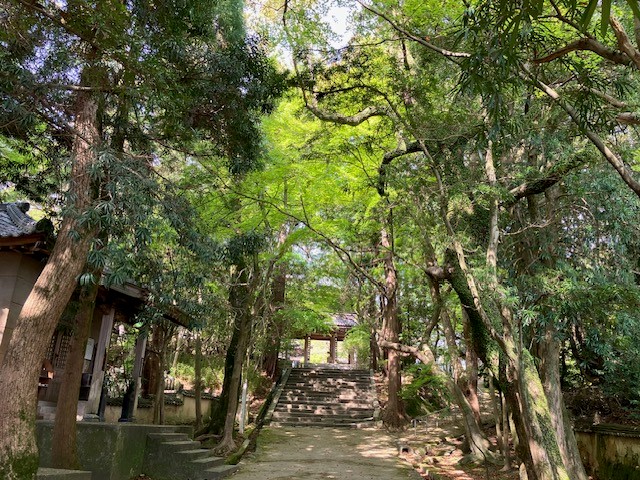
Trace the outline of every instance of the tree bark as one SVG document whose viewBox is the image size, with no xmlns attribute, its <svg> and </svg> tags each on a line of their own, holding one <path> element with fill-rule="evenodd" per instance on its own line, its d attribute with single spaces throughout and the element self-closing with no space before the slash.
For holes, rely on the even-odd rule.
<svg viewBox="0 0 640 480">
<path fill-rule="evenodd" d="M 234 336 L 237 336 L 237 346 L 234 354 L 228 390 L 228 402 L 224 419 L 223 437 L 216 448 L 222 452 L 230 452 L 236 447 L 233 438 L 233 434 L 238 404 L 242 374 L 242 370 L 247 352 L 251 335 L 252 319 L 252 312 L 251 289 L 249 282 L 248 268 L 244 262 L 240 262 L 239 269 L 235 282 L 231 289 L 230 296 L 230 303 L 235 317 L 234 326 Z"/>
<path fill-rule="evenodd" d="M 195 364 L 194 368 L 195 384 L 194 388 L 195 392 L 195 414 L 196 416 L 194 429 L 197 433 L 202 427 L 202 354 L 202 342 L 200 333 L 196 333 L 195 340 Z"/>
<path fill-rule="evenodd" d="M 445 383 L 462 413 L 465 431 L 465 435 L 469 443 L 471 452 L 475 459 L 482 460 L 491 460 L 496 457 L 490 450 L 490 444 L 480 427 L 474 416 L 473 411 L 461 389 L 455 381 L 437 365 L 434 355 L 430 348 L 427 350 L 420 350 L 415 347 L 385 341 L 380 342 L 383 347 L 399 352 L 408 353 L 421 362 L 426 365 L 431 365 L 433 373 L 442 379 Z"/>
<path fill-rule="evenodd" d="M 551 417 L 558 441 L 563 462 L 572 480 L 589 480 L 581 460 L 576 441 L 562 394 L 560 379 L 560 366 L 559 362 L 561 345 L 555 334 L 555 329 L 552 325 L 548 325 L 545 332 L 544 341 L 539 344 L 537 353 L 540 360 L 539 370 L 542 383 L 550 408 Z"/>
<path fill-rule="evenodd" d="M 101 272 L 93 272 L 95 281 L 81 288 L 79 299 L 79 307 L 74 319 L 74 329 L 59 392 L 52 436 L 52 464 L 53 468 L 70 469 L 80 469 L 80 463 L 77 455 L 76 426 L 77 409 L 81 383 L 85 349 L 91 326 L 98 288 L 98 283 Z"/>
<path fill-rule="evenodd" d="M 35 435 L 35 425 L 38 379 L 41 363 L 56 325 L 77 284 L 77 278 L 84 266 L 94 233 L 94 228 L 80 221 L 79 216 L 90 208 L 93 200 L 90 171 L 96 160 L 96 150 L 100 141 L 97 117 L 97 101 L 90 92 L 80 92 L 76 101 L 75 132 L 72 151 L 72 167 L 68 197 L 69 209 L 63 219 L 57 239 L 48 262 L 37 280 L 20 313 L 0 371 L 0 392 L 12 392 L 11 395 L 0 395 L 0 477 L 10 480 L 34 478 L 38 467 L 38 456 Z"/>
<path fill-rule="evenodd" d="M 382 337 L 386 342 L 394 343 L 398 342 L 401 327 L 397 309 L 397 271 L 395 266 L 392 239 L 391 234 L 387 228 L 383 228 L 381 235 L 381 245 L 384 250 L 384 258 L 383 256 L 385 274 L 384 295 L 382 299 L 382 316 L 383 320 Z M 386 425 L 392 428 L 398 428 L 406 423 L 403 403 L 400 397 L 401 384 L 400 357 L 396 349 L 388 349 L 387 373 L 388 391 L 388 401 L 384 411 L 383 420 Z M 389 227 L 392 221 L 388 221 Z"/>
</svg>

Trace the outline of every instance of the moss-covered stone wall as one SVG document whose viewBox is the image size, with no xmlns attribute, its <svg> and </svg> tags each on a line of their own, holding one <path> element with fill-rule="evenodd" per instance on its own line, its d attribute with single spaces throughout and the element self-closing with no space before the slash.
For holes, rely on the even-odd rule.
<svg viewBox="0 0 640 480">
<path fill-rule="evenodd" d="M 78 453 L 82 470 L 92 471 L 92 480 L 128 480 L 143 473 L 142 469 L 147 441 L 147 434 L 152 433 L 162 433 L 177 432 L 192 435 L 192 426 L 173 426 L 145 425 L 126 423 L 112 424 L 92 422 L 79 422 L 77 425 Z M 52 467 L 51 450 L 51 445 L 53 421 L 38 421 L 36 425 L 37 438 L 40 457 L 40 467 Z"/>
<path fill-rule="evenodd" d="M 595 480 L 640 480 L 640 430 L 636 427 L 627 427 L 615 425 L 606 425 L 602 424 L 582 431 L 576 431 L 576 437 L 581 455 L 587 471 Z"/>
</svg>

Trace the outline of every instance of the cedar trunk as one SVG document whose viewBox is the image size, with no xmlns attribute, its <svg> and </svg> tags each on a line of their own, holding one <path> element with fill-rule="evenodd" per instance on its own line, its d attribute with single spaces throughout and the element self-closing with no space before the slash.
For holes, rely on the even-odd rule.
<svg viewBox="0 0 640 480">
<path fill-rule="evenodd" d="M 382 229 L 381 246 L 385 249 L 384 258 L 385 278 L 384 293 L 382 303 L 383 328 L 382 337 L 386 342 L 398 343 L 401 328 L 397 305 L 397 272 L 394 261 L 392 239 L 387 229 Z M 386 425 L 393 428 L 401 427 L 406 421 L 403 403 L 400 397 L 401 384 L 400 357 L 396 349 L 388 349 L 387 377 L 388 383 L 388 400 L 385 410 L 383 420 Z"/>
<path fill-rule="evenodd" d="M 223 437 L 217 448 L 222 451 L 230 451 L 235 448 L 233 434 L 240 390 L 242 370 L 249 345 L 251 334 L 252 313 L 251 290 L 249 282 L 248 268 L 244 262 L 240 262 L 239 268 L 235 284 L 231 286 L 230 297 L 231 306 L 235 316 L 234 325 L 234 336 L 237 340 L 236 346 L 233 357 L 228 385 L 227 405 L 224 417 Z M 225 383 L 227 383 L 227 372 L 225 367 Z"/>
<path fill-rule="evenodd" d="M 79 300 L 79 307 L 74 319 L 74 330 L 61 383 L 57 404 L 55 420 L 52 437 L 52 464 L 53 468 L 70 469 L 80 469 L 80 464 L 77 454 L 76 431 L 76 420 L 78 400 L 81 384 L 85 349 L 90 330 L 98 288 L 99 273 L 96 281 L 81 288 Z"/>
<path fill-rule="evenodd" d="M 79 223 L 78 215 L 90 208 L 92 201 L 90 170 L 96 159 L 96 149 L 100 140 L 97 124 L 97 102 L 89 92 L 80 92 L 76 105 L 75 127 L 76 133 L 73 142 L 72 157 L 73 161 L 68 198 L 72 209 L 64 216 L 56 242 L 48 262 L 36 282 L 19 315 L 13 335 L 0 370 L 0 392 L 11 392 L 11 395 L 0 395 L 0 478 L 9 480 L 34 478 L 38 467 L 38 455 L 35 437 L 35 425 L 38 378 L 40 367 L 56 325 L 77 284 L 77 278 L 84 266 L 94 233 L 88 225 Z"/>
</svg>

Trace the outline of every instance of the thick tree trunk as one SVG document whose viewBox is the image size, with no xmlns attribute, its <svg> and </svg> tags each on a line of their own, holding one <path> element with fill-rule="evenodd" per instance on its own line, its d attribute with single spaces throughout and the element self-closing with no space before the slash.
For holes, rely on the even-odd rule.
<svg viewBox="0 0 640 480">
<path fill-rule="evenodd" d="M 394 261 L 393 247 L 391 234 L 387 229 L 383 229 L 381 236 L 381 245 L 384 250 L 384 260 L 385 278 L 384 295 L 382 301 L 382 312 L 383 322 L 382 337 L 385 342 L 398 343 L 401 328 L 397 308 L 397 291 L 398 287 L 397 272 Z M 397 350 L 389 348 L 387 366 L 388 400 L 384 410 L 383 421 L 388 427 L 398 428 L 405 424 L 404 406 L 400 396 L 401 384 L 401 370 L 400 357 Z"/>
<path fill-rule="evenodd" d="M 229 403 L 229 397 L 231 380 L 240 338 L 240 329 L 235 327 L 235 321 L 231 340 L 226 352 L 222 390 L 216 403 L 212 403 L 210 419 L 207 429 L 209 433 L 216 435 L 222 434 L 224 426 Z"/>
<path fill-rule="evenodd" d="M 222 439 L 217 447 L 220 451 L 227 452 L 232 451 L 235 447 L 233 436 L 236 415 L 239 402 L 240 387 L 242 379 L 242 371 L 250 337 L 250 318 L 241 322 L 240 329 L 241 329 L 238 347 L 234 360 L 233 370 L 229 390 L 229 400 L 225 417 L 225 421 Z"/>
<path fill-rule="evenodd" d="M 9 480 L 34 478 L 38 465 L 38 456 L 35 438 L 35 425 L 38 378 L 42 361 L 56 325 L 77 284 L 77 278 L 84 266 L 94 233 L 91 227 L 79 222 L 78 217 L 90 207 L 93 200 L 90 175 L 90 170 L 96 159 L 96 150 L 100 140 L 97 124 L 97 102 L 89 92 L 81 92 L 77 98 L 75 124 L 76 135 L 73 142 L 72 157 L 73 161 L 68 196 L 70 209 L 63 219 L 56 243 L 47 264 L 38 278 L 18 317 L 13 335 L 0 370 L 0 392 L 5 392 L 0 398 L 0 478 Z"/>
<path fill-rule="evenodd" d="M 52 437 L 52 464 L 53 468 L 70 469 L 79 469 L 80 465 L 77 455 L 76 428 L 76 421 L 78 401 L 81 384 L 85 349 L 90 330 L 98 288 L 98 284 L 100 272 L 93 272 L 96 276 L 94 282 L 81 288 L 79 299 L 79 307 L 74 320 L 74 329 L 64 371 L 62 377 L 60 391 L 58 397 L 55 420 Z"/>
<path fill-rule="evenodd" d="M 224 413 L 224 421 L 223 436 L 217 448 L 220 452 L 228 452 L 234 449 L 233 433 L 238 405 L 242 375 L 242 370 L 247 352 L 251 335 L 252 314 L 251 289 L 249 285 L 248 267 L 241 261 L 235 283 L 231 288 L 230 301 L 235 317 L 234 326 L 234 337 L 237 337 L 237 344 L 234 355 L 229 384 L 227 407 Z"/>
<path fill-rule="evenodd" d="M 283 308 L 285 300 L 286 282 L 286 272 L 283 266 L 278 266 L 272 282 L 271 297 L 268 308 L 269 322 L 270 328 L 268 333 L 267 346 L 263 361 L 263 371 L 274 381 L 278 374 L 278 358 L 280 351 L 283 328 L 282 320 L 277 313 Z M 286 237 L 281 240 L 283 244 Z"/>
<path fill-rule="evenodd" d="M 478 395 L 478 356 L 473 348 L 467 348 L 465 354 L 466 369 L 464 378 L 461 379 L 461 386 L 478 422 L 480 422 L 480 403 Z M 463 308 L 462 314 L 463 320 L 463 332 L 466 345 L 471 344 L 471 336 L 469 323 L 466 313 Z"/>
<path fill-rule="evenodd" d="M 544 340 L 539 346 L 537 354 L 540 360 L 539 369 L 542 384 L 549 404 L 552 421 L 558 441 L 563 462 L 572 480 L 589 480 L 582 463 L 573 431 L 564 402 L 561 389 L 559 360 L 561 347 L 555 331 L 552 325 L 547 325 Z"/>
<path fill-rule="evenodd" d="M 559 444 L 553 424 L 548 402 L 539 375 L 529 351 L 517 345 L 511 330 L 515 328 L 509 310 L 504 307 L 500 315 L 504 328 L 502 335 L 490 330 L 494 324 L 481 307 L 480 298 L 472 278 L 461 264 L 453 265 L 453 272 L 449 279 L 469 317 L 469 321 L 473 338 L 472 346 L 485 365 L 495 369 L 493 349 L 501 349 L 506 368 L 505 383 L 502 388 L 507 394 L 510 408 L 513 414 L 519 441 L 518 453 L 525 465 L 529 480 L 570 480 L 561 457 Z M 457 251 L 457 258 L 460 259 L 463 253 Z"/>
<path fill-rule="evenodd" d="M 490 444 L 480 427 L 474 416 L 473 411 L 466 398 L 463 392 L 452 378 L 437 365 L 435 358 L 431 349 L 425 350 L 419 350 L 414 347 L 403 345 L 382 340 L 381 344 L 384 348 L 410 354 L 425 365 L 431 365 L 432 372 L 444 381 L 456 403 L 459 407 L 463 416 L 463 425 L 465 429 L 465 435 L 469 443 L 472 456 L 477 460 L 492 460 L 496 457 L 490 450 Z"/>
</svg>

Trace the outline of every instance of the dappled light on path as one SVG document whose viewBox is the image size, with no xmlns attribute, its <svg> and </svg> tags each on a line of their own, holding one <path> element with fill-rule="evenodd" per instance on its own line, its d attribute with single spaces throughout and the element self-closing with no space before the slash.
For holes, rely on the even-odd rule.
<svg viewBox="0 0 640 480">
<path fill-rule="evenodd" d="M 238 473 L 233 476 L 234 480 L 270 480 L 325 479 L 342 478 L 380 480 L 403 480 L 420 478 L 415 471 L 399 459 L 396 441 L 383 431 L 376 429 L 343 429 L 308 427 L 274 428 L 264 429 L 259 438 L 257 451 L 244 461 Z"/>
</svg>

